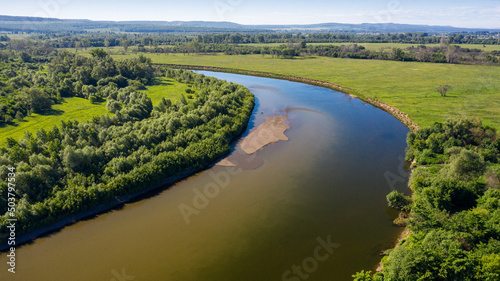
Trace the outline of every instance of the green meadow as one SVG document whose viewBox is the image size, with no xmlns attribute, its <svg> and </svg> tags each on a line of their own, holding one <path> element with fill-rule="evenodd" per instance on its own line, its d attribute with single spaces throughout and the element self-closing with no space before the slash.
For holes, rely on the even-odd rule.
<svg viewBox="0 0 500 281">
<path fill-rule="evenodd" d="M 253 55 L 220 55 L 146 54 L 155 63 L 209 66 L 241 69 L 297 76 L 330 82 L 354 89 L 366 96 L 380 100 L 396 107 L 409 115 L 418 125 L 423 126 L 429 125 L 436 121 L 444 121 L 450 117 L 465 116 L 481 118 L 485 124 L 500 128 L 500 66 L 442 64 L 430 63 L 371 60 L 344 59 L 321 57 L 315 57 L 288 59 L 271 58 L 271 56 Z M 445 98 L 436 92 L 436 87 L 444 84 L 453 86 Z M 121 59 L 135 57 L 132 53 L 125 55 L 114 55 L 114 59 Z"/>
<path fill-rule="evenodd" d="M 40 114 L 34 113 L 30 116 L 25 117 L 22 121 L 14 120 L 14 125 L 5 125 L 0 128 L 0 143 L 3 144 L 9 136 L 16 139 L 18 139 L 24 136 L 25 130 L 33 133 L 42 128 L 49 130 L 55 125 L 60 125 L 62 121 L 70 121 L 74 120 L 81 121 L 88 121 L 94 116 L 99 116 L 106 113 L 105 102 L 101 102 L 92 104 L 86 99 L 77 97 L 72 97 L 70 98 L 65 98 L 63 102 L 59 104 L 54 104 L 51 111 Z"/>
<path fill-rule="evenodd" d="M 185 89 L 188 89 L 188 85 L 184 83 L 177 82 L 176 80 L 169 78 L 164 77 L 159 80 L 157 79 L 153 85 L 147 87 L 145 91 L 152 101 L 153 105 L 155 105 L 163 98 L 167 99 L 171 99 L 173 103 L 180 100 L 180 96 L 184 93 L 186 97 L 189 95 L 185 94 Z"/>
</svg>

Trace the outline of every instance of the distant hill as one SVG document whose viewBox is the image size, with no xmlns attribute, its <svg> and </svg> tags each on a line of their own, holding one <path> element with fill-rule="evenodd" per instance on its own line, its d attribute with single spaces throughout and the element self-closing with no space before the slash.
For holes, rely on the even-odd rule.
<svg viewBox="0 0 500 281">
<path fill-rule="evenodd" d="M 460 32 L 469 32 L 482 31 L 499 32 L 500 29 L 461 28 L 460 27 L 444 26 L 418 25 L 390 23 L 369 23 L 355 24 L 333 23 L 320 23 L 322 24 L 299 25 L 262 25 L 246 26 L 250 28 L 259 28 L 277 30 L 310 30 L 356 32 L 360 33 L 369 32 L 375 33 L 398 32 L 426 32 L 437 33 Z"/>
<path fill-rule="evenodd" d="M 107 31 L 114 32 L 131 32 L 148 33 L 152 32 L 169 33 L 204 33 L 239 32 L 243 33 L 262 32 L 295 32 L 310 33 L 314 32 L 359 33 L 389 33 L 419 32 L 438 33 L 467 32 L 475 32 L 479 31 L 492 32 L 500 32 L 500 29 L 461 28 L 457 27 L 447 26 L 414 25 L 408 24 L 386 23 L 365 23 L 359 24 L 327 23 L 303 25 L 244 25 L 231 22 L 201 21 L 96 21 L 81 19 L 65 19 L 30 17 L 24 17 L 0 15 L 0 31 L 15 32 L 62 32 L 66 31 L 77 32 Z"/>
<path fill-rule="evenodd" d="M 54 18 L 50 18 L 32 17 L 28 17 L 14 16 L 0 15 L 0 21 L 13 21 L 17 22 L 28 21 L 62 21 L 62 20 Z"/>
<path fill-rule="evenodd" d="M 152 25 L 177 26 L 194 27 L 211 28 L 234 29 L 249 29 L 249 26 L 247 26 L 235 23 L 223 21 L 224 22 L 204 21 L 120 21 L 116 24 L 137 24 Z M 260 29 L 259 27 L 254 29 Z"/>
</svg>

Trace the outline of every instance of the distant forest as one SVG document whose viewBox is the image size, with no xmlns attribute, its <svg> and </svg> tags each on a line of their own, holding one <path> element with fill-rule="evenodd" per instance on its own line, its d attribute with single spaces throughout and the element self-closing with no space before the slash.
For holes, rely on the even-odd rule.
<svg viewBox="0 0 500 281">
<path fill-rule="evenodd" d="M 95 33 L 77 34 L 66 32 L 59 33 L 37 33 L 31 34 L 25 38 L 35 42 L 43 41 L 49 46 L 56 48 L 95 47 L 136 46 L 141 45 L 146 46 L 173 45 L 194 42 L 202 44 L 237 44 L 298 43 L 303 41 L 307 43 L 394 43 L 417 44 L 439 44 L 443 38 L 450 44 L 467 44 L 500 45 L 500 33 L 478 32 L 442 34 L 433 34 L 421 32 L 370 34 L 326 33 L 305 34 L 299 33 L 257 33 L 253 34 L 237 33 L 223 33 L 188 35 L 151 33 L 147 34 L 139 34 Z M 0 43 L 5 47 L 10 39 L 8 35 L 0 35 Z"/>
<path fill-rule="evenodd" d="M 55 34 L 33 34 L 24 39 L 12 39 L 7 35 L 0 35 L 0 49 L 31 53 L 36 50 L 33 55 L 38 56 L 40 52 L 48 54 L 60 48 L 74 48 L 76 52 L 90 48 L 99 48 L 122 47 L 114 50 L 119 52 L 150 53 L 214 54 L 221 53 L 228 55 L 243 55 L 252 54 L 269 55 L 285 59 L 291 59 L 298 56 L 322 56 L 340 58 L 369 59 L 461 64 L 500 64 L 500 51 L 496 50 L 488 52 L 481 49 L 480 46 L 500 44 L 500 37 L 480 32 L 465 34 L 433 35 L 427 33 L 373 34 L 337 34 L 329 33 L 307 34 L 275 33 L 244 34 L 238 33 L 200 34 L 193 36 L 169 34 L 127 34 L 97 33 L 74 35 L 65 33 Z M 380 50 L 368 50 L 360 43 L 402 43 L 415 45 L 405 48 L 381 46 Z M 479 47 L 461 47 L 462 44 L 475 44 Z M 327 43 L 337 43 L 337 45 L 327 45 Z"/>
</svg>

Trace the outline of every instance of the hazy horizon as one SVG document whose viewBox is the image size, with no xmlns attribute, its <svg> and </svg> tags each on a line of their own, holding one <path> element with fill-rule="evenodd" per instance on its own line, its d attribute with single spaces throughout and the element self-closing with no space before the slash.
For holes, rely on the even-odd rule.
<svg viewBox="0 0 500 281">
<path fill-rule="evenodd" d="M 44 17 L 64 19 L 87 19 L 97 21 L 224 21 L 248 25 L 296 25 L 330 23 L 388 23 L 449 26 L 464 28 L 479 28 L 500 29 L 500 0 L 478 0 L 472 4 L 468 1 L 434 1 L 426 0 L 415 2 L 404 0 L 374 1 L 361 0 L 348 2 L 340 1 L 323 1 L 313 0 L 305 4 L 301 1 L 224 0 L 206 1 L 197 0 L 175 1 L 146 0 L 139 2 L 128 0 L 119 1 L 113 0 L 104 2 L 96 0 L 53 0 L 47 1 L 28 0 L 14 2 L 3 3 L 1 14 L 15 16 L 25 16 Z"/>
</svg>

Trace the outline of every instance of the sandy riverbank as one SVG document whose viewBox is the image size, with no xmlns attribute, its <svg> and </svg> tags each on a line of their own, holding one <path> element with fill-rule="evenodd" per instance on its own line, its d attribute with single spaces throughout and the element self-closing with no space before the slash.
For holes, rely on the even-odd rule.
<svg viewBox="0 0 500 281">
<path fill-rule="evenodd" d="M 284 116 L 276 116 L 266 117 L 266 121 L 253 130 L 240 142 L 239 147 L 243 152 L 249 155 L 253 154 L 267 145 L 273 143 L 281 141 L 286 141 L 290 139 L 283 133 L 291 127 L 284 122 L 287 120 L 287 115 Z M 235 167 L 233 166 L 239 166 L 228 158 L 225 158 L 215 164 L 218 166 Z"/>
<path fill-rule="evenodd" d="M 274 116 L 270 117 L 266 117 L 266 121 L 259 126 L 254 130 L 246 137 L 243 140 L 240 145 L 243 151 L 248 154 L 252 154 L 259 150 L 263 147 L 269 144 L 277 142 L 281 140 L 285 141 L 289 138 L 283 133 L 291 127 L 285 123 L 287 116 Z"/>
<path fill-rule="evenodd" d="M 231 161 L 227 158 L 225 158 L 221 160 L 214 165 L 228 167 L 233 167 L 237 166 L 236 164 Z"/>
</svg>

